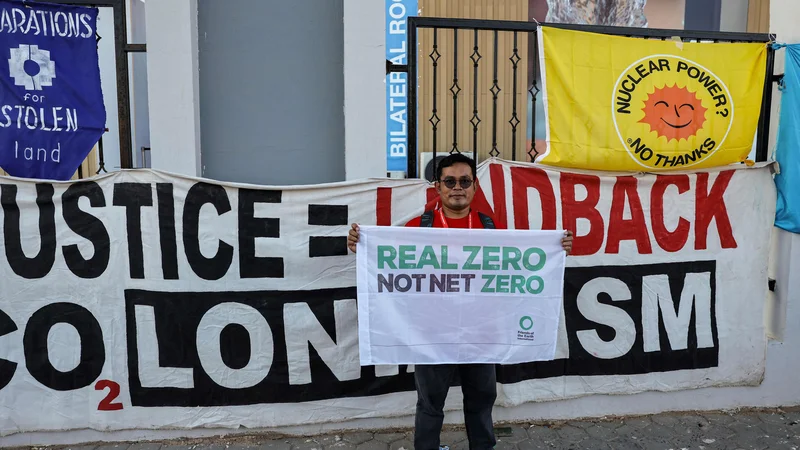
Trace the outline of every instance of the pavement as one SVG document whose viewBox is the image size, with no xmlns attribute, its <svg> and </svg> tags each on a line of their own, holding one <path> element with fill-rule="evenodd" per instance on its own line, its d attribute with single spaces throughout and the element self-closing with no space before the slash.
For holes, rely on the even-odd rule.
<svg viewBox="0 0 800 450">
<path fill-rule="evenodd" d="M 706 450 L 719 449 L 800 449 L 800 407 L 792 408 L 682 413 L 667 413 L 642 417 L 609 418 L 575 421 L 498 424 L 496 428 L 498 440 L 497 449 L 531 450 L 536 449 L 669 449 L 675 450 L 690 449 Z M 195 440 L 87 445 L 64 447 L 55 446 L 47 448 L 78 450 L 226 450 L 263 449 L 290 450 L 413 450 L 413 430 L 386 430 L 377 432 L 356 432 L 304 437 L 282 437 L 270 434 L 231 435 Z M 464 428 L 446 427 L 442 434 L 442 444 L 450 446 L 451 450 L 469 449 Z"/>
</svg>

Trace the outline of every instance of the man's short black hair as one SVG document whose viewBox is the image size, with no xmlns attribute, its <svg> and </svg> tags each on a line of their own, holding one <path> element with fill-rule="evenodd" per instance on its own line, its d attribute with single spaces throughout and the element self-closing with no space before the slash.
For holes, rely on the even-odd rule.
<svg viewBox="0 0 800 450">
<path fill-rule="evenodd" d="M 476 170 L 476 165 L 474 160 L 460 153 L 453 153 L 439 161 L 436 166 L 436 181 L 440 181 L 443 169 L 454 165 L 460 163 L 468 164 L 472 172 L 473 179 L 477 179 Z"/>
</svg>

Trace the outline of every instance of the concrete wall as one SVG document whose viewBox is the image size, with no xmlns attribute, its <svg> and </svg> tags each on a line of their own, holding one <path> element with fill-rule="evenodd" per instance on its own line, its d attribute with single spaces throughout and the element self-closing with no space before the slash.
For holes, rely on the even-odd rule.
<svg viewBox="0 0 800 450">
<path fill-rule="evenodd" d="M 116 62 L 114 12 L 112 7 L 99 7 L 97 30 L 102 39 L 98 43 L 99 62 L 103 99 L 107 114 L 106 125 L 109 131 L 103 134 L 104 157 L 105 169 L 110 172 L 121 169 Z M 130 109 L 134 167 L 139 167 L 139 147 L 149 145 L 149 124 L 146 53 L 130 53 L 129 58 L 129 80 L 131 92 Z M 126 5 L 127 11 L 128 43 L 145 43 L 145 4 L 140 0 L 129 0 Z"/>
<path fill-rule="evenodd" d="M 266 2 L 262 0 L 203 0 L 198 3 L 199 64 L 200 68 L 200 106 L 203 176 L 219 180 L 277 185 L 332 182 L 345 180 L 344 125 L 343 0 L 296 0 L 289 2 Z"/>
<path fill-rule="evenodd" d="M 139 168 L 148 166 L 142 151 L 142 147 L 150 147 L 150 139 L 147 75 L 147 53 L 131 53 L 129 57 L 129 81 L 131 88 L 131 115 L 133 166 Z M 146 44 L 146 36 L 145 3 L 139 0 L 129 0 L 127 5 L 128 11 L 128 42 L 136 44 Z"/>
<path fill-rule="evenodd" d="M 726 0 L 722 2 L 720 17 L 720 31 L 733 32 L 743 32 L 747 31 L 747 20 L 749 0 Z"/>
<path fill-rule="evenodd" d="M 683 29 L 685 10 L 687 0 L 648 0 L 645 6 L 644 10 L 648 23 L 648 28 L 675 29 Z"/>
<path fill-rule="evenodd" d="M 773 259 L 770 270 L 776 282 L 775 296 L 768 305 L 770 314 L 767 318 L 767 326 L 773 336 L 791 346 L 799 345 L 800 341 L 791 339 L 796 336 L 797 325 L 800 321 L 800 313 L 797 306 L 800 301 L 800 277 L 796 277 L 800 270 L 800 235 L 789 233 L 776 228 L 774 232 L 772 247 Z M 797 18 L 800 13 L 800 4 L 795 0 L 770 0 L 770 33 L 776 34 L 778 42 L 791 43 L 800 43 L 800 30 L 797 26 Z M 781 95 L 780 91 L 774 87 L 770 127 L 770 141 L 769 148 L 774 152 L 775 140 L 779 120 Z M 783 73 L 785 66 L 785 50 L 776 51 L 775 66 L 775 73 Z"/>
<path fill-rule="evenodd" d="M 105 127 L 110 130 L 103 135 L 104 155 L 105 167 L 107 171 L 119 170 L 121 166 L 118 104 L 117 87 L 116 60 L 113 7 L 100 7 L 97 25 L 97 32 L 102 38 L 98 43 L 98 51 L 101 82 L 101 86 L 103 93 L 103 100 L 107 115 Z"/>
<path fill-rule="evenodd" d="M 498 420 L 561 419 L 592 416 L 654 413 L 675 410 L 735 408 L 745 406 L 800 405 L 800 385 L 796 380 L 800 365 L 796 350 L 800 343 L 800 277 L 790 275 L 800 273 L 800 236 L 776 230 L 773 251 L 775 257 L 771 271 L 777 281 L 776 294 L 769 299 L 766 321 L 777 339 L 768 343 L 765 379 L 759 387 L 712 388 L 669 393 L 652 392 L 626 396 L 593 396 L 558 402 L 528 404 L 513 408 L 498 408 L 495 415 Z M 190 11 L 197 0 L 147 2 L 151 121 L 154 168 L 191 171 L 198 154 L 199 139 L 194 141 L 192 111 L 196 98 L 189 87 L 196 78 L 196 68 L 192 64 L 192 20 Z M 108 433 L 86 431 L 52 434 L 31 434 L 19 439 L 20 444 L 26 439 L 34 442 L 68 442 L 103 439 L 153 439 L 183 436 L 208 436 L 231 430 L 150 430 Z M 771 0 L 771 30 L 783 42 L 800 42 L 800 29 L 796 25 L 800 4 L 794 0 Z M 350 422 L 286 429 L 282 431 L 310 433 L 341 428 L 411 426 L 414 418 L 408 416 L 394 419 L 359 420 Z M 358 150 L 347 149 L 345 160 L 378 168 L 385 152 L 382 148 L 369 153 L 368 145 L 379 145 L 378 133 L 371 133 L 360 142 Z M 345 54 L 372 46 L 383 46 L 383 35 L 376 27 L 345 39 Z M 360 107 L 371 111 L 381 105 L 362 99 L 347 99 L 348 113 L 364 118 L 364 127 L 369 128 L 383 122 L 382 109 L 371 118 Z M 383 23 L 382 8 L 357 9 L 345 3 L 345 24 L 363 21 Z M 352 83 L 350 95 L 380 98 L 384 97 L 384 87 L 368 75 L 364 79 L 372 79 L 360 89 L 353 89 L 358 76 L 352 72 L 348 82 Z M 383 65 L 381 48 L 380 59 L 365 61 L 345 57 L 345 72 L 359 68 L 377 74 L 376 65 Z M 773 110 L 772 133 L 773 138 L 778 116 L 779 94 L 776 94 Z M 461 422 L 461 413 L 449 413 L 447 422 Z M 164 126 L 160 121 L 173 118 L 180 127 Z M 156 152 L 159 146 L 171 146 L 176 153 Z M 779 52 L 776 73 L 783 72 L 783 57 Z M 348 129 L 358 130 L 356 121 L 348 121 Z M 370 0 L 345 0 L 366 6 Z"/>
<path fill-rule="evenodd" d="M 781 331 L 780 323 L 795 324 L 800 322 L 800 280 L 790 278 L 788 273 L 800 271 L 800 237 L 776 231 L 775 240 L 775 259 L 773 273 L 777 281 L 777 292 L 769 301 L 769 327 L 780 340 L 771 341 L 768 348 L 767 367 L 764 383 L 757 388 L 713 388 L 665 394 L 653 392 L 628 396 L 595 396 L 553 403 L 524 405 L 516 408 L 497 410 L 497 419 L 546 418 L 564 418 L 595 415 L 652 413 L 666 410 L 732 408 L 740 406 L 769 406 L 791 404 L 800 404 L 800 386 L 794 380 L 796 373 L 800 372 L 800 360 L 794 356 L 794 348 L 800 345 L 800 329 L 791 325 Z M 382 79 L 384 60 L 383 8 L 376 7 L 372 0 L 345 0 L 344 10 L 346 115 L 347 147 L 345 154 L 348 170 L 348 178 L 355 178 L 362 167 L 364 176 L 380 176 L 385 155 L 382 131 L 385 122 L 384 107 L 378 99 L 382 99 L 385 93 Z M 800 41 L 800 33 L 793 18 L 800 14 L 800 5 L 792 0 L 772 0 L 771 31 L 778 34 L 780 40 L 791 42 Z M 372 426 L 411 424 L 411 417 L 401 419 L 360 421 L 348 425 Z M 779 97 L 776 96 L 773 110 L 773 137 L 777 120 Z M 357 55 L 369 48 L 374 56 L 361 58 Z M 448 421 L 460 421 L 459 413 L 448 414 Z M 780 57 L 776 73 L 783 71 Z M 367 28 L 359 30 L 354 28 L 364 23 Z"/>
<path fill-rule="evenodd" d="M 796 374 L 800 369 L 800 361 L 796 356 L 796 349 L 800 342 L 800 279 L 790 275 L 800 273 L 800 236 L 775 229 L 774 234 L 771 274 L 777 281 L 776 292 L 768 298 L 765 322 L 775 339 L 768 343 L 765 379 L 759 387 L 712 388 L 664 394 L 652 392 L 628 396 L 595 396 L 544 404 L 531 404 L 509 409 L 500 409 L 496 415 L 499 420 L 508 419 L 563 418 L 623 414 L 641 414 L 675 410 L 701 410 L 735 408 L 749 406 L 775 406 L 800 404 L 800 387 L 796 381 Z M 770 32 L 778 34 L 778 41 L 791 43 L 800 42 L 800 30 L 796 26 L 796 18 L 800 12 L 800 4 L 794 0 L 772 0 Z M 774 147 L 774 138 L 779 115 L 780 92 L 774 89 L 770 148 Z M 779 52 L 775 72 L 783 73 L 783 55 Z M 458 414 L 451 414 L 447 420 L 459 420 Z"/>
<path fill-rule="evenodd" d="M 330 130 L 344 130 L 344 142 L 339 135 L 331 142 L 324 142 L 322 146 L 337 153 L 338 160 L 333 166 L 335 175 L 327 178 L 350 179 L 385 176 L 385 150 L 384 35 L 383 2 L 367 0 L 342 0 L 337 18 L 327 18 L 332 27 L 341 22 L 340 39 L 332 32 L 326 45 L 344 42 L 340 55 L 343 60 L 333 62 L 343 66 L 342 77 L 337 80 L 321 80 L 324 85 L 341 94 L 338 103 L 332 102 L 325 111 L 332 112 L 335 119 Z M 176 0 L 168 2 L 147 2 L 147 38 L 148 42 L 147 67 L 149 88 L 150 128 L 152 148 L 152 167 L 180 174 L 201 175 L 200 66 L 198 51 L 198 17 L 197 0 Z M 328 118 L 311 107 L 308 117 L 293 117 L 304 123 L 309 132 L 295 134 L 289 145 L 295 145 Z M 309 76 L 323 73 L 333 73 L 323 60 L 313 60 L 313 55 L 298 53 L 296 59 L 307 59 L 302 70 Z M 216 140 L 209 143 L 209 152 L 214 145 L 220 154 L 239 142 L 236 135 L 228 142 L 223 131 L 204 130 L 208 138 Z M 209 75 L 203 79 L 208 88 L 206 95 L 213 96 L 214 83 Z M 273 57 L 283 68 L 271 75 L 279 76 L 286 71 L 286 60 Z M 204 120 L 213 123 L 214 110 L 205 109 Z M 255 170 L 254 165 L 241 164 L 242 170 Z M 273 133 L 268 137 L 273 143 L 277 136 Z M 261 174 L 252 174 L 255 179 L 264 179 Z M 203 50 L 212 51 L 205 41 Z M 230 72 L 235 74 L 242 67 L 238 66 Z M 290 85 L 294 85 L 294 80 L 284 78 Z M 222 108 L 230 108 L 220 99 Z M 272 94 L 280 89 L 274 84 Z"/>
<path fill-rule="evenodd" d="M 200 159 L 199 80 L 197 30 L 197 0 L 146 1 L 146 31 L 148 43 L 147 62 L 150 128 L 150 139 L 152 147 L 152 167 L 175 173 L 194 176 L 201 174 Z"/>
<path fill-rule="evenodd" d="M 386 176 L 386 148 L 385 43 L 385 19 L 375 20 L 376 17 L 384 17 L 384 0 L 344 0 L 344 79 L 345 167 L 347 180 Z"/>
</svg>

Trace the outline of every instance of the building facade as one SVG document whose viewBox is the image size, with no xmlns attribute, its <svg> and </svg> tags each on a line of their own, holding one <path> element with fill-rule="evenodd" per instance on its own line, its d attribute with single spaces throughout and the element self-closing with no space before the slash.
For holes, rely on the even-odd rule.
<svg viewBox="0 0 800 450">
<path fill-rule="evenodd" d="M 268 185 L 317 183 L 386 176 L 386 129 L 385 2 L 372 0 L 300 0 L 283 5 L 255 0 L 177 0 L 146 2 L 147 79 L 151 168 L 189 176 Z M 622 396 L 592 396 L 556 402 L 524 404 L 513 408 L 497 408 L 497 420 L 529 418 L 560 419 L 589 416 L 643 414 L 673 410 L 714 409 L 800 404 L 800 390 L 794 378 L 800 367 L 794 348 L 800 344 L 800 329 L 793 325 L 800 321 L 800 278 L 789 275 L 800 270 L 800 236 L 774 230 L 770 274 L 776 281 L 775 293 L 767 299 L 766 327 L 770 334 L 765 379 L 759 387 L 714 388 L 668 393 L 651 392 Z M 800 42 L 800 34 L 793 20 L 800 12 L 800 5 L 793 0 L 707 1 L 649 0 L 646 12 L 651 27 L 674 28 L 704 27 L 712 30 L 772 32 L 783 42 Z M 531 20 L 541 16 L 542 2 L 504 2 L 506 9 L 493 8 L 490 0 L 461 1 L 419 1 L 422 14 L 516 20 Z M 356 421 L 350 427 L 407 426 L 411 417 Z M 774 141 L 781 95 L 775 88 L 770 132 Z M 782 73 L 784 61 L 779 53 L 774 72 Z"/>
</svg>

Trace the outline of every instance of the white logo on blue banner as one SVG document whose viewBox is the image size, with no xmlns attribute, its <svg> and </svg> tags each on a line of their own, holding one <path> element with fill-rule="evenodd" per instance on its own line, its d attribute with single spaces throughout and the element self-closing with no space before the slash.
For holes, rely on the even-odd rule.
<svg viewBox="0 0 800 450">
<path fill-rule="evenodd" d="M 97 9 L 93 8 L 6 0 L 0 0 L 0 48 L 6 56 L 0 58 L 0 167 L 13 176 L 44 179 L 69 180 L 101 136 L 105 128 L 106 115 L 101 88 L 96 35 Z"/>
</svg>

